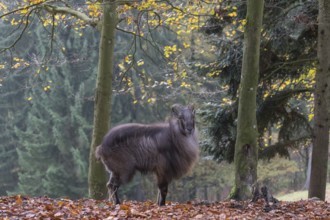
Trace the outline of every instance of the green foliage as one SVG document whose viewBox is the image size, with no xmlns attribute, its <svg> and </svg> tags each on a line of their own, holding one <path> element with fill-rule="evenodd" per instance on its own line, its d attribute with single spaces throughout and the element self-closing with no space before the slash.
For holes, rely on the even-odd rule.
<svg viewBox="0 0 330 220">
<path fill-rule="evenodd" d="M 11 86 L 15 85 L 18 79 L 14 77 L 6 78 L 7 83 L 0 87 L 0 93 L 2 94 L 0 100 L 0 105 L 2 106 L 0 109 L 0 139 L 1 143 L 0 152 L 0 160 L 2 161 L 0 165 L 0 195 L 5 195 L 7 191 L 13 190 L 17 185 L 17 173 L 19 169 L 18 167 L 17 158 L 18 157 L 16 152 L 15 147 L 18 146 L 17 137 L 14 131 L 14 127 L 19 125 L 24 126 L 25 117 L 24 114 L 26 111 L 26 106 L 21 106 L 19 99 L 22 99 L 22 92 L 18 91 L 13 93 L 7 93 L 6 90 L 8 91 Z M 16 112 L 19 108 L 21 112 Z"/>
<path fill-rule="evenodd" d="M 221 163 L 219 164 L 215 162 L 209 157 L 206 157 L 201 159 L 192 172 L 186 177 L 181 180 L 174 182 L 172 187 L 175 189 L 175 193 L 171 194 L 171 199 L 182 202 L 195 199 L 199 200 L 203 200 L 216 201 L 225 199 L 228 195 L 228 192 L 234 178 L 234 171 L 233 167 L 225 163 Z"/>
<path fill-rule="evenodd" d="M 0 57 L 0 130 L 0 158 L 1 162 L 0 167 L 0 195 L 6 195 L 8 191 L 12 191 L 17 187 L 19 166 L 18 163 L 18 156 L 16 150 L 20 145 L 15 129 L 16 126 L 25 127 L 26 123 L 26 115 L 30 105 L 25 101 L 24 92 L 24 88 L 28 79 L 26 75 L 27 71 L 26 68 L 19 67 L 14 73 L 14 67 L 10 67 L 9 63 L 5 62 L 13 58 L 10 54 L 5 54 Z M 0 26 L 1 30 L 0 37 L 0 41 L 6 40 L 6 33 L 11 30 L 1 23 Z M 20 62 L 15 56 L 13 66 Z M 23 53 L 27 55 L 27 52 Z"/>
<path fill-rule="evenodd" d="M 309 110 L 311 99 L 311 87 L 314 75 L 309 75 L 315 64 L 316 32 L 314 28 L 316 1 L 301 4 L 296 1 L 280 1 L 276 3 L 266 0 L 266 5 L 276 4 L 276 7 L 265 7 L 261 47 L 260 64 L 260 76 L 257 97 L 257 120 L 259 136 L 259 152 L 261 157 L 272 157 L 278 154 L 285 156 L 289 156 L 289 150 L 304 143 L 310 139 L 311 135 Z M 227 86 L 227 95 L 222 94 L 203 107 L 202 116 L 209 125 L 208 132 L 213 139 L 203 145 L 218 161 L 225 160 L 231 162 L 233 159 L 236 134 L 237 102 L 237 92 L 240 81 L 243 35 L 240 26 L 244 25 L 245 8 L 240 3 L 232 2 L 222 2 L 220 8 L 224 9 L 228 5 L 237 5 L 237 17 L 229 19 L 216 16 L 209 21 L 202 30 L 208 35 L 208 42 L 215 46 L 219 52 L 215 61 L 203 64 L 204 68 L 198 68 L 199 73 L 205 76 L 209 73 L 220 73 L 208 75 L 219 80 L 219 87 Z M 279 139 L 266 140 L 267 132 L 279 131 Z M 289 18 L 303 16 L 309 19 L 306 23 L 298 19 L 294 20 Z M 235 35 L 228 35 L 227 30 L 236 30 Z"/>
<path fill-rule="evenodd" d="M 65 39 L 64 45 L 67 49 L 62 55 L 58 57 L 58 62 L 50 63 L 45 68 L 39 67 L 40 71 L 29 81 L 32 85 L 30 90 L 26 91 L 27 102 L 31 104 L 30 110 L 27 115 L 27 126 L 24 128 L 17 128 L 17 132 L 19 140 L 22 146 L 17 149 L 20 167 L 18 188 L 15 193 L 31 195 L 48 195 L 52 197 L 67 196 L 74 198 L 78 198 L 86 195 L 87 191 L 87 179 L 89 144 L 90 142 L 93 103 L 91 97 L 93 97 L 93 90 L 91 89 L 95 83 L 95 65 L 91 65 L 96 62 L 97 57 L 97 53 L 90 53 L 90 51 L 95 51 L 97 47 L 92 34 L 88 34 L 88 37 L 82 38 L 75 38 L 73 34 L 62 32 L 61 37 Z M 59 53 L 55 49 L 53 53 Z"/>
<path fill-rule="evenodd" d="M 292 189 L 292 183 L 295 177 L 300 171 L 298 165 L 296 161 L 286 159 L 278 157 L 276 157 L 270 160 L 263 160 L 259 161 L 258 166 L 258 181 L 267 186 L 273 193 L 277 193 L 283 191 L 287 191 L 288 189 Z"/>
</svg>

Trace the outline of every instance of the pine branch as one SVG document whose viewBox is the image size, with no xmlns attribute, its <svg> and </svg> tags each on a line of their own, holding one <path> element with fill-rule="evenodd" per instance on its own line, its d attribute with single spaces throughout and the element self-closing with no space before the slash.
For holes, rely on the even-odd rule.
<svg viewBox="0 0 330 220">
<path fill-rule="evenodd" d="M 259 154 L 260 158 L 264 158 L 268 159 L 272 158 L 277 154 L 278 154 L 283 157 L 289 157 L 289 148 L 293 148 L 296 147 L 303 142 L 304 142 L 310 139 L 312 137 L 308 135 L 292 140 L 286 140 L 278 142 L 263 149 L 259 150 Z"/>
</svg>

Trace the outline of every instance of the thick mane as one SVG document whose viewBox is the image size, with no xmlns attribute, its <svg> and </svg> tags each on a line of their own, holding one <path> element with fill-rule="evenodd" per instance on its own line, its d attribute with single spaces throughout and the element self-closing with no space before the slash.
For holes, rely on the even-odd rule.
<svg viewBox="0 0 330 220">
<path fill-rule="evenodd" d="M 125 147 L 130 147 L 128 146 L 124 146 L 128 143 L 132 141 L 132 142 L 136 143 L 137 139 L 146 138 L 156 138 L 158 134 L 162 133 L 166 133 L 167 130 L 169 126 L 168 123 L 147 124 L 129 123 L 128 124 L 120 125 L 113 128 L 112 128 L 104 138 L 103 143 L 104 147 L 110 148 L 108 149 L 114 148 L 119 145 Z"/>
<path fill-rule="evenodd" d="M 178 123 L 179 123 L 177 119 L 170 119 L 170 125 L 171 139 L 174 146 L 176 150 L 174 151 L 171 160 L 169 157 L 169 162 L 171 165 L 173 172 L 173 178 L 178 178 L 182 176 L 189 171 L 197 160 L 199 155 L 199 148 L 197 136 L 197 131 L 195 130 L 190 136 L 186 136 L 182 134 L 179 130 L 180 130 Z"/>
</svg>

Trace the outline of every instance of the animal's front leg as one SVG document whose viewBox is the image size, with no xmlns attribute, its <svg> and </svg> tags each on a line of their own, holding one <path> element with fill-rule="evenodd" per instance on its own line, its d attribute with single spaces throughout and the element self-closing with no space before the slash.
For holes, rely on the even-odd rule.
<svg viewBox="0 0 330 220">
<path fill-rule="evenodd" d="M 165 202 L 168 190 L 168 184 L 167 182 L 163 182 L 158 184 L 159 191 L 158 196 L 158 200 L 157 202 L 159 206 L 161 206 L 165 205 Z"/>
</svg>

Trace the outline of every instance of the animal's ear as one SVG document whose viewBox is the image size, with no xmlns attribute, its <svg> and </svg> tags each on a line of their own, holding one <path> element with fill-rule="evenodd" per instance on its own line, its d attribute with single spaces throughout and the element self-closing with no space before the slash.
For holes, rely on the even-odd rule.
<svg viewBox="0 0 330 220">
<path fill-rule="evenodd" d="M 193 112 L 191 113 L 195 114 L 195 109 L 193 104 L 190 104 L 189 106 L 188 104 L 188 108 Z"/>
<path fill-rule="evenodd" d="M 182 105 L 178 104 L 174 104 L 174 106 L 173 104 L 171 108 L 172 110 L 172 115 L 176 117 L 179 117 L 180 114 L 182 109 Z"/>
</svg>

